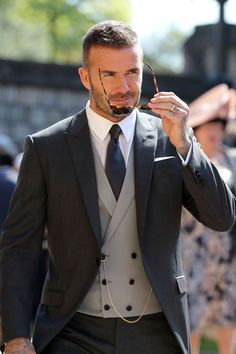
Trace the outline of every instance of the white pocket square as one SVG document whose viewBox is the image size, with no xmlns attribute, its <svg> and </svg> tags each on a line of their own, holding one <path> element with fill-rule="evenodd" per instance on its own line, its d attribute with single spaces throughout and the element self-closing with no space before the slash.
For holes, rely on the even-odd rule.
<svg viewBox="0 0 236 354">
<path fill-rule="evenodd" d="M 154 159 L 154 162 L 156 162 L 169 159 L 176 158 L 175 156 L 167 156 L 163 157 L 158 157 Z"/>
</svg>

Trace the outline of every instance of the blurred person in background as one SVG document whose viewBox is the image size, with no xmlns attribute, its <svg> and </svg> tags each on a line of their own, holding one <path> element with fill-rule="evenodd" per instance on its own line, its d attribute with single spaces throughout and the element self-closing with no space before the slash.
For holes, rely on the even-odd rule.
<svg viewBox="0 0 236 354">
<path fill-rule="evenodd" d="M 234 354 L 233 344 L 236 321 L 236 283 L 235 268 L 233 267 L 236 230 L 235 226 L 228 232 L 216 232 L 200 223 L 185 209 L 183 211 L 181 232 L 182 238 L 183 264 L 187 280 L 191 330 L 191 341 L 193 354 L 199 354 L 201 339 L 208 328 L 215 330 L 220 354 Z M 220 84 L 209 90 L 190 104 L 190 111 L 188 124 L 194 129 L 194 133 L 200 146 L 219 171 L 221 175 L 234 194 L 236 191 L 236 149 L 228 147 L 222 144 L 224 138 L 227 123 L 233 112 L 231 103 L 235 97 L 236 93 L 225 84 Z"/>
<path fill-rule="evenodd" d="M 228 108 L 229 108 L 229 117 L 228 122 L 226 126 L 225 135 L 223 139 L 223 143 L 228 146 L 236 148 L 236 95 L 234 94 L 232 94 L 232 96 L 230 100 Z"/>
<path fill-rule="evenodd" d="M 15 188 L 18 173 L 14 168 L 13 163 L 14 165 L 14 159 L 17 153 L 17 148 L 11 138 L 4 134 L 0 134 L 0 230 L 6 217 L 11 197 Z"/>
<path fill-rule="evenodd" d="M 7 214 L 9 207 L 10 201 L 16 185 L 17 177 L 18 173 L 14 167 L 14 160 L 17 153 L 17 148 L 12 139 L 8 136 L 4 134 L 0 134 L 0 231 L 1 229 Z M 0 321 L 0 340 L 2 337 L 2 333 L 1 318 Z"/>
</svg>

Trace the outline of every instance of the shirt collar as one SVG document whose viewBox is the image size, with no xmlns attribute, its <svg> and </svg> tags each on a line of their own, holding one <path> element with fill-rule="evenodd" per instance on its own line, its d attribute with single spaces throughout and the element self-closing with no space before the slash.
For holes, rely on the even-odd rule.
<svg viewBox="0 0 236 354">
<path fill-rule="evenodd" d="M 114 123 L 98 114 L 95 111 L 94 112 L 90 106 L 90 102 L 89 100 L 86 106 L 86 112 L 88 120 L 88 124 L 91 131 L 102 141 L 104 141 L 108 134 L 110 129 Z M 125 138 L 127 142 L 128 143 L 133 136 L 134 134 L 135 125 L 136 121 L 136 110 L 133 110 L 131 114 L 130 115 L 126 117 L 118 123 L 121 128 Z"/>
</svg>

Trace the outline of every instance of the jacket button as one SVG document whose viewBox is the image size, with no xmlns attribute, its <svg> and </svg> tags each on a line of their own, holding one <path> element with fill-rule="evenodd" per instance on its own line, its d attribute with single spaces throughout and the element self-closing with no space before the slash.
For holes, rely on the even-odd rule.
<svg viewBox="0 0 236 354">
<path fill-rule="evenodd" d="M 137 255 L 134 251 L 131 255 L 132 258 L 135 259 L 137 258 Z"/>
<path fill-rule="evenodd" d="M 104 308 L 107 312 L 110 308 L 110 307 L 107 303 L 105 306 L 104 304 Z"/>
<path fill-rule="evenodd" d="M 106 285 L 107 284 L 106 279 L 102 279 L 101 283 L 104 285 Z"/>
<path fill-rule="evenodd" d="M 134 279 L 130 279 L 129 284 L 132 285 L 135 283 Z"/>
<path fill-rule="evenodd" d="M 132 310 L 132 306 L 128 305 L 126 308 L 127 311 L 131 311 Z"/>
</svg>

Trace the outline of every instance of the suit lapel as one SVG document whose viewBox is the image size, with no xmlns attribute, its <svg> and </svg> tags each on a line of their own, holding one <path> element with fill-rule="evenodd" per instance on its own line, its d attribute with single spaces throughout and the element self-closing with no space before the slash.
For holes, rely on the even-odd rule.
<svg viewBox="0 0 236 354">
<path fill-rule="evenodd" d="M 136 198 L 137 220 L 138 231 L 140 239 L 140 241 L 142 240 L 143 230 L 146 215 L 148 198 L 149 198 L 150 188 L 153 168 L 154 162 L 155 153 L 157 142 L 157 129 L 152 126 L 150 122 L 146 119 L 142 119 L 142 113 L 138 112 L 137 117 L 136 127 L 134 139 L 134 155 L 135 161 L 134 165 L 135 173 L 135 194 Z"/>
<path fill-rule="evenodd" d="M 114 210 L 116 206 L 116 200 L 104 170 L 104 168 L 101 161 L 95 146 L 93 145 L 92 145 L 94 156 L 95 167 L 97 184 L 98 192 L 99 197 L 104 206 L 112 217 Z"/>
<path fill-rule="evenodd" d="M 75 116 L 72 120 L 70 125 L 65 133 L 66 139 L 68 144 L 74 167 L 77 178 L 87 211 L 89 219 L 99 245 L 101 245 L 101 230 L 99 214 L 98 201 L 98 196 L 95 171 L 93 154 L 91 145 L 90 134 L 85 111 L 83 111 Z"/>
<path fill-rule="evenodd" d="M 126 174 L 124 181 L 119 198 L 117 202 L 107 230 L 106 236 L 105 236 L 107 241 L 112 238 L 113 235 L 119 225 L 127 212 L 127 210 L 129 207 L 133 199 L 135 194 L 134 189 L 134 183 L 133 154 L 133 149 L 131 149 Z"/>
</svg>

